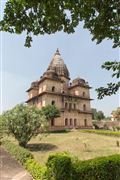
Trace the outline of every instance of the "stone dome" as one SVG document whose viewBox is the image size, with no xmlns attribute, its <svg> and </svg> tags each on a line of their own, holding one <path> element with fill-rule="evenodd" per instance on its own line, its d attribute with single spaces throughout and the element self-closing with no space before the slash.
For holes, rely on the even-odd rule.
<svg viewBox="0 0 120 180">
<path fill-rule="evenodd" d="M 79 77 L 78 77 L 72 81 L 72 85 L 83 84 L 85 84 L 86 83 L 84 79 L 82 79 Z"/>
<path fill-rule="evenodd" d="M 54 72 L 56 71 L 52 69 L 48 69 L 44 74 L 44 78 L 45 77 L 58 78 L 58 76 L 56 72 Z"/>
<path fill-rule="evenodd" d="M 57 74 L 59 76 L 57 77 L 62 76 L 63 76 L 69 79 L 69 72 L 62 58 L 61 57 L 61 56 L 58 49 L 57 49 L 56 53 L 55 53 L 51 62 L 46 72 L 46 73 L 49 72 L 53 72 Z"/>
</svg>

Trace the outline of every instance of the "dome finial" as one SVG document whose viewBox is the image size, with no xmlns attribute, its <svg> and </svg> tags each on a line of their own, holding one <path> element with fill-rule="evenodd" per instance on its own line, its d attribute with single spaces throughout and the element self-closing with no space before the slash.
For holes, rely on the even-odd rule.
<svg viewBox="0 0 120 180">
<path fill-rule="evenodd" d="M 57 47 L 56 53 L 54 53 L 60 55 L 59 49 Z"/>
</svg>

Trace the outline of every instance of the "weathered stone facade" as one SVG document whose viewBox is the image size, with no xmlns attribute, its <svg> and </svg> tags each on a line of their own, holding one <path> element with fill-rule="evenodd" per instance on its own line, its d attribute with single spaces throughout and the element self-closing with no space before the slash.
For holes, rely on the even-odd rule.
<svg viewBox="0 0 120 180">
<path fill-rule="evenodd" d="M 28 98 L 27 103 L 30 105 L 34 105 L 39 108 L 41 108 L 49 104 L 54 104 L 60 109 L 61 115 L 61 116 L 50 123 L 50 128 L 51 130 L 55 130 L 78 128 L 92 128 L 92 116 L 90 104 L 90 95 L 89 90 L 90 88 L 88 84 L 84 79 L 78 78 L 74 79 L 70 84 L 70 77 L 69 72 L 58 50 L 57 50 L 47 70 L 39 80 L 31 83 L 31 87 L 27 90 L 28 94 Z"/>
</svg>

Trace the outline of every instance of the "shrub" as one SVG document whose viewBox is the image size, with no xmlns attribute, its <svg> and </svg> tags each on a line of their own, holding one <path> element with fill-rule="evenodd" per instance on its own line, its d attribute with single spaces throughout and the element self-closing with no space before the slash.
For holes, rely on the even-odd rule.
<svg viewBox="0 0 120 180">
<path fill-rule="evenodd" d="M 71 131 L 68 129 L 64 129 L 62 130 L 58 130 L 50 131 L 48 132 L 53 134 L 56 133 L 54 134 L 59 133 L 57 134 L 62 133 L 69 133 Z"/>
<path fill-rule="evenodd" d="M 17 160 L 22 164 L 24 164 L 28 158 L 32 159 L 33 157 L 33 156 L 30 152 L 29 150 L 28 152 L 28 150 L 24 148 L 19 146 L 19 145 L 14 144 L 11 142 L 7 140 L 8 141 L 3 141 L 2 143 L 6 149 L 6 150 L 10 152 L 10 154 L 12 154 L 15 158 Z"/>
<path fill-rule="evenodd" d="M 18 142 L 20 146 L 25 147 L 32 137 L 33 137 L 39 134 L 41 129 L 41 131 L 43 131 L 47 130 L 48 123 L 44 115 L 42 115 L 41 110 L 33 106 L 29 106 L 25 104 L 21 104 L 17 105 L 12 109 L 3 113 L 2 118 L 5 121 L 3 121 L 8 133 L 13 135 Z"/>
<path fill-rule="evenodd" d="M 32 176 L 33 176 L 34 180 L 45 180 L 45 176 L 46 168 L 41 166 L 39 163 L 34 160 L 33 156 L 28 150 L 24 148 L 19 146 L 20 145 L 13 144 L 13 143 L 9 141 L 5 141 L 1 143 L 3 144 L 3 145 L 8 152 L 15 157 L 15 159 L 19 161 L 29 172 Z"/>
<path fill-rule="evenodd" d="M 69 155 L 65 154 L 58 154 L 50 156 L 49 156 L 47 164 L 47 178 L 50 180 L 92 180 L 119 180 L 120 178 L 120 155 L 116 155 L 105 157 L 96 158 L 91 160 L 81 161 L 80 160 L 71 158 Z"/>
<path fill-rule="evenodd" d="M 103 157 L 97 158 L 91 160 L 83 161 L 77 161 L 77 163 L 73 165 L 72 179 L 74 180 L 78 179 L 79 180 L 97 180 L 116 180 L 120 178 L 120 156 L 111 156 L 107 157 Z M 117 158 L 117 157 L 119 157 L 119 162 Z"/>
<path fill-rule="evenodd" d="M 77 161 L 77 162 L 72 164 L 72 180 L 105 180 L 119 180 L 120 178 L 120 155 L 112 155 L 114 156 L 102 157 L 96 158 L 91 160 L 81 161 Z"/>
<path fill-rule="evenodd" d="M 44 166 L 45 167 L 42 166 L 37 162 L 33 159 L 28 159 L 25 163 L 25 167 L 30 173 L 34 179 L 35 180 L 44 180 L 47 178 L 45 177 L 46 171 L 46 167 Z"/>
<path fill-rule="evenodd" d="M 107 130 L 81 130 L 81 132 L 86 133 L 93 133 L 103 135 L 111 136 L 120 137 L 120 132 L 118 132 Z"/>
<path fill-rule="evenodd" d="M 50 155 L 49 157 L 46 166 L 47 164 L 47 177 L 49 180 L 53 179 L 58 180 L 70 180 L 71 178 L 71 173 L 70 175 L 71 169 L 71 158 L 68 154 L 64 153 L 58 153 L 54 155 Z"/>
<path fill-rule="evenodd" d="M 115 126 L 114 128 L 118 131 L 120 131 L 120 126 Z"/>
<path fill-rule="evenodd" d="M 83 161 L 81 161 L 76 158 L 71 157 L 69 154 L 65 153 L 57 153 L 53 155 L 50 155 L 46 164 L 46 166 L 42 167 L 39 163 L 35 161 L 32 154 L 27 150 L 9 141 L 4 141 L 3 144 L 8 151 L 22 164 L 24 165 L 26 169 L 30 172 L 34 179 L 35 180 L 119 180 L 120 178 L 120 155 L 117 154 L 115 155 L 105 157 L 101 157 L 89 160 Z"/>
</svg>

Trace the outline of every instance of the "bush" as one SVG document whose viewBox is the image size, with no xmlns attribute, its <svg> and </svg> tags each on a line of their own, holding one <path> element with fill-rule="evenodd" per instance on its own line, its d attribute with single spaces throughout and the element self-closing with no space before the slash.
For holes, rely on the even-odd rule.
<svg viewBox="0 0 120 180">
<path fill-rule="evenodd" d="M 46 167 L 42 167 L 39 163 L 35 161 L 32 154 L 27 150 L 9 141 L 4 141 L 3 144 L 6 149 L 22 164 L 24 165 L 26 169 L 30 172 L 34 179 L 35 180 L 119 180 L 120 178 L 120 155 L 118 155 L 118 154 L 106 157 L 101 157 L 89 160 L 83 161 L 81 161 L 76 158 L 71 157 L 69 154 L 65 153 L 58 153 L 54 155 L 50 155 L 46 164 Z"/>
<path fill-rule="evenodd" d="M 105 157 L 96 158 L 91 160 L 83 161 L 79 161 L 81 160 L 71 158 L 69 155 L 65 154 L 55 154 L 57 155 L 49 156 L 47 164 L 47 178 L 50 180 L 92 180 L 119 180 L 120 178 L 120 155 L 116 155 Z"/>
<path fill-rule="evenodd" d="M 45 176 L 46 168 L 41 166 L 39 163 L 34 160 L 33 156 L 28 150 L 24 148 L 19 146 L 20 145 L 13 144 L 13 143 L 9 141 L 5 141 L 3 142 L 2 143 L 2 144 L 9 153 L 14 156 L 16 160 L 17 160 L 29 171 L 32 176 L 33 176 L 34 180 L 45 180 Z"/>
<path fill-rule="evenodd" d="M 119 180 L 120 178 L 120 155 L 114 155 L 112 156 L 96 158 L 91 160 L 81 161 L 77 161 L 77 162 L 72 164 L 72 180 L 105 180 Z"/>
<path fill-rule="evenodd" d="M 62 130 L 58 130 L 50 131 L 48 132 L 53 134 L 56 133 L 54 134 L 59 133 L 57 134 L 62 133 L 69 133 L 71 131 L 68 129 L 64 129 Z"/>
<path fill-rule="evenodd" d="M 24 148 L 19 146 L 19 145 L 14 144 L 11 142 L 7 140 L 8 141 L 3 141 L 2 143 L 6 150 L 10 152 L 10 154 L 12 154 L 15 158 L 17 160 L 23 165 L 29 157 L 30 160 L 31 158 L 32 160 L 33 156 L 28 150 Z"/>
<path fill-rule="evenodd" d="M 33 106 L 31 106 L 24 104 L 20 104 L 18 105 L 17 105 L 12 109 L 3 113 L 2 118 L 3 120 L 1 121 L 5 123 L 1 123 L 6 127 L 7 133 L 13 135 L 18 142 L 20 146 L 25 147 L 26 147 L 27 143 L 29 142 L 31 138 L 39 134 L 41 130 L 42 132 L 46 130 L 47 130 L 48 123 L 45 117 L 39 109 Z"/>
<path fill-rule="evenodd" d="M 120 126 L 114 126 L 115 130 L 120 131 Z"/>
<path fill-rule="evenodd" d="M 50 155 L 49 157 L 46 166 L 47 164 L 47 177 L 49 180 L 53 179 L 58 180 L 70 180 L 71 178 L 71 173 L 70 175 L 71 169 L 71 158 L 68 154 L 64 153 L 58 153 L 54 155 Z"/>
<path fill-rule="evenodd" d="M 103 135 L 111 136 L 120 137 L 120 132 L 118 132 L 107 130 L 80 130 L 81 132 L 86 133 L 93 133 Z"/>
<path fill-rule="evenodd" d="M 46 179 L 45 175 L 46 171 L 46 167 L 44 167 L 42 166 L 33 159 L 28 159 L 25 163 L 25 167 L 30 173 L 34 179 L 35 180 L 45 180 Z"/>
</svg>

